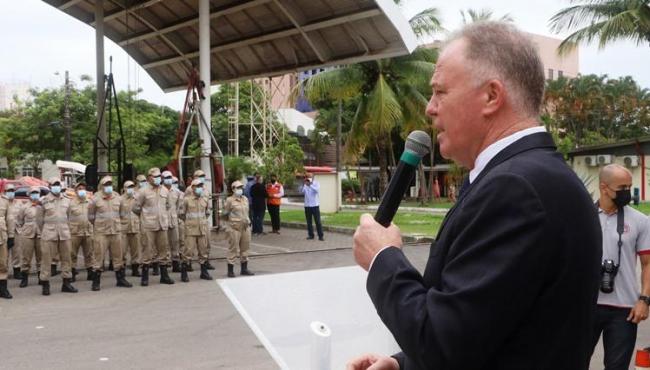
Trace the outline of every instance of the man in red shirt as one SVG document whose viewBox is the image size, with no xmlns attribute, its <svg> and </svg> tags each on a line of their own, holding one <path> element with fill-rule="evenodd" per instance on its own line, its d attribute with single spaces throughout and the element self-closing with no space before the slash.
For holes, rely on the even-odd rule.
<svg viewBox="0 0 650 370">
<path fill-rule="evenodd" d="M 284 195 L 283 185 L 277 181 L 277 177 L 275 174 L 271 174 L 270 179 L 270 183 L 266 184 L 267 198 L 267 206 L 269 214 L 271 218 L 272 228 L 272 233 L 280 234 L 280 211 L 281 199 Z"/>
</svg>

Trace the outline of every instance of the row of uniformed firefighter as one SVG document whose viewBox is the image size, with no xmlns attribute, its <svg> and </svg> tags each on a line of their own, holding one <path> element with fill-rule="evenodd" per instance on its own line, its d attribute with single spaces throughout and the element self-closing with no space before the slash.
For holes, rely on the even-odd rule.
<svg viewBox="0 0 650 370">
<path fill-rule="evenodd" d="M 183 282 L 189 282 L 188 271 L 192 271 L 192 258 L 196 253 L 201 267 L 200 279 L 213 280 L 208 271 L 215 269 L 209 262 L 209 217 L 212 211 L 209 192 L 204 191 L 205 173 L 199 169 L 195 172 L 191 184 L 184 193 L 178 189 L 178 179 L 168 171 L 161 172 L 158 168 L 150 168 L 147 177 L 138 174 L 137 183 L 126 180 L 122 196 L 113 191 L 113 179 L 109 175 L 101 178 L 97 192 L 90 197 L 83 182 L 76 184 L 73 195 L 62 191 L 60 178 L 49 178 L 49 193 L 42 197 L 38 186 L 29 188 L 29 201 L 21 202 L 14 199 L 15 186 L 8 184 L 0 201 L 0 298 L 12 298 L 7 286 L 9 264 L 13 265 L 13 277 L 21 280 L 20 288 L 27 287 L 32 260 L 36 259 L 38 281 L 44 295 L 50 295 L 50 277 L 57 274 L 57 264 L 61 264 L 62 292 L 77 293 L 77 289 L 72 285 L 77 275 L 77 256 L 81 248 L 88 280 L 92 281 L 92 291 L 101 290 L 101 279 L 105 269 L 104 258 L 108 251 L 110 261 L 109 270 L 114 269 L 117 287 L 133 287 L 126 277 L 127 255 L 131 264 L 132 276 L 140 278 L 140 286 L 148 286 L 150 267 L 152 275 L 160 275 L 160 284 L 175 284 L 168 272 L 170 265 L 173 272 L 179 272 Z M 243 183 L 237 181 L 232 184 L 233 195 L 227 199 L 222 214 L 230 247 L 228 257 L 228 277 L 234 277 L 234 263 L 238 257 L 241 262 L 241 275 L 254 275 L 247 267 L 250 238 L 250 221 L 248 217 L 248 201 L 242 194 Z"/>
</svg>

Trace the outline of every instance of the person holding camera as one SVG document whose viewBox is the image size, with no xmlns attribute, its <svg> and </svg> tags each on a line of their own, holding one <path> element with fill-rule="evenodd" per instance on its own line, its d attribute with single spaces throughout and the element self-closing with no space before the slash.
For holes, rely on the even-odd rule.
<svg viewBox="0 0 650 370">
<path fill-rule="evenodd" d="M 305 173 L 303 180 L 303 184 L 300 188 L 300 192 L 304 195 L 304 206 L 308 232 L 307 240 L 314 240 L 314 233 L 312 219 L 313 219 L 316 225 L 316 229 L 319 241 L 324 241 L 324 236 L 321 222 L 321 218 L 319 205 L 320 203 L 319 199 L 320 185 L 314 178 L 313 174 L 309 173 Z"/>
<path fill-rule="evenodd" d="M 602 256 L 601 281 L 597 307 L 597 313 L 592 341 L 594 350 L 602 332 L 603 338 L 605 370 L 627 370 L 635 347 L 638 323 L 648 318 L 650 301 L 650 221 L 647 216 L 628 205 L 631 199 L 632 173 L 624 167 L 616 164 L 610 164 L 602 168 L 599 174 L 599 183 L 600 197 L 597 203 L 602 232 Z M 641 290 L 639 290 L 636 273 L 637 254 L 640 259 L 642 267 L 641 280 Z"/>
</svg>

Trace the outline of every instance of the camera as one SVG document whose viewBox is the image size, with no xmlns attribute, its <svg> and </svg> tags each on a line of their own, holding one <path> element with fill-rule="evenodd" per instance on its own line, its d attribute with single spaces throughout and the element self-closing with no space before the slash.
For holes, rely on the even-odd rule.
<svg viewBox="0 0 650 370">
<path fill-rule="evenodd" d="M 601 281 L 600 288 L 601 292 L 606 293 L 612 293 L 614 289 L 614 281 L 619 267 L 612 259 L 607 259 L 602 262 L 601 273 Z"/>
</svg>

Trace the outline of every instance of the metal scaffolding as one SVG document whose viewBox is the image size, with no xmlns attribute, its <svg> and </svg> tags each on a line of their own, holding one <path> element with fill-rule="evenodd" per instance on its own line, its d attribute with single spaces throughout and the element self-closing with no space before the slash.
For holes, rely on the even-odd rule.
<svg viewBox="0 0 650 370">
<path fill-rule="evenodd" d="M 231 84 L 232 89 L 229 89 L 228 102 L 229 107 L 228 108 L 228 154 L 235 157 L 239 157 L 239 127 L 240 123 L 239 108 L 239 82 Z"/>
<path fill-rule="evenodd" d="M 240 87 L 239 83 L 230 84 L 228 100 L 228 122 L 229 128 L 228 145 L 228 152 L 232 157 L 241 155 L 239 141 L 241 132 L 249 132 L 249 156 L 255 163 L 261 163 L 263 154 L 277 143 L 284 134 L 284 130 L 276 119 L 276 108 L 273 103 L 276 97 L 282 100 L 282 105 L 288 101 L 290 93 L 283 89 L 282 84 L 285 78 L 291 78 L 291 76 L 274 77 L 251 80 L 249 85 L 250 107 L 248 107 L 248 115 L 242 119 L 241 114 Z"/>
</svg>

